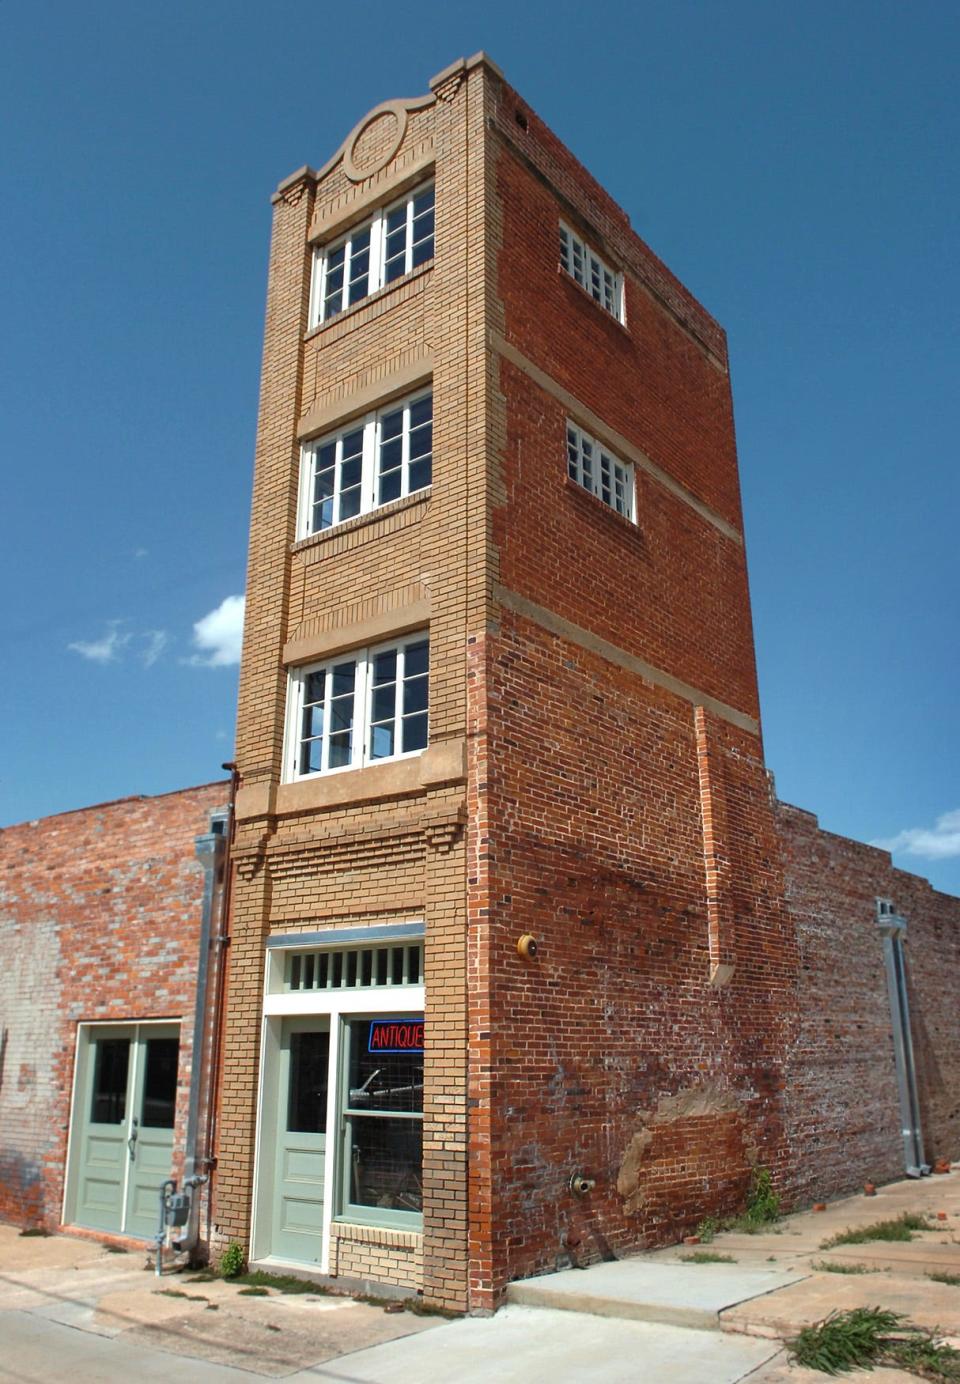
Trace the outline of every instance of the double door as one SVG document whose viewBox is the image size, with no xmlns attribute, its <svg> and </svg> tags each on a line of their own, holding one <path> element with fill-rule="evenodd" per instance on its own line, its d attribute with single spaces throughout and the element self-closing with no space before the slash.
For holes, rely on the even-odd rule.
<svg viewBox="0 0 960 1384">
<path fill-rule="evenodd" d="M 73 1117 L 71 1165 L 65 1219 L 81 1226 L 148 1240 L 156 1234 L 159 1216 L 159 1189 L 171 1172 L 179 1055 L 179 1025 L 173 1024 L 85 1026 L 81 1033 Z"/>
</svg>

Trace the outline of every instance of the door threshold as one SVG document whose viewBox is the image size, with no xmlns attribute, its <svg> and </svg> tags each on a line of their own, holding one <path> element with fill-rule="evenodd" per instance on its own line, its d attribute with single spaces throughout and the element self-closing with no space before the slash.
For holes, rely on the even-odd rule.
<svg viewBox="0 0 960 1384">
<path fill-rule="evenodd" d="M 249 1267 L 251 1271 L 263 1270 L 270 1271 L 277 1269 L 296 1272 L 298 1275 L 311 1278 L 318 1277 L 328 1278 L 330 1275 L 324 1274 L 318 1262 L 309 1262 L 292 1260 L 270 1255 L 258 1258 L 250 1262 Z"/>
<path fill-rule="evenodd" d="M 57 1228 L 57 1233 L 73 1238 L 101 1243 L 108 1247 L 113 1247 L 122 1251 L 148 1250 L 153 1247 L 153 1241 L 125 1235 L 119 1232 L 109 1231 L 72 1224 L 62 1224 Z"/>
</svg>

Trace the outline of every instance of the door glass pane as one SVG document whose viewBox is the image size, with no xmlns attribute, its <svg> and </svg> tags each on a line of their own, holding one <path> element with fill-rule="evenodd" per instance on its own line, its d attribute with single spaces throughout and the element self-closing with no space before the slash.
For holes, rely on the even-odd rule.
<svg viewBox="0 0 960 1384">
<path fill-rule="evenodd" d="M 146 1051 L 141 1121 L 142 1127 L 172 1129 L 174 1125 L 179 1051 L 179 1041 L 175 1038 L 151 1038 L 145 1042 Z"/>
<path fill-rule="evenodd" d="M 326 1128 L 328 1079 L 329 1031 L 292 1033 L 289 1042 L 289 1075 L 287 1125 L 288 1132 L 324 1133 Z"/>
<path fill-rule="evenodd" d="M 96 1052 L 90 1122 L 105 1124 L 122 1124 L 125 1119 L 125 1113 L 130 1041 L 126 1039 L 99 1039 L 95 1044 Z"/>
</svg>

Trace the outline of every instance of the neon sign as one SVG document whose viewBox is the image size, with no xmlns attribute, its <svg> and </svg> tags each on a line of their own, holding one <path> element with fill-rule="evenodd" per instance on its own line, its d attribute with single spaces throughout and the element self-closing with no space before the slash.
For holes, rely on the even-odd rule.
<svg viewBox="0 0 960 1384">
<path fill-rule="evenodd" d="M 424 1051 L 424 1020 L 410 1018 L 370 1020 L 368 1036 L 368 1053 L 416 1053 Z"/>
</svg>

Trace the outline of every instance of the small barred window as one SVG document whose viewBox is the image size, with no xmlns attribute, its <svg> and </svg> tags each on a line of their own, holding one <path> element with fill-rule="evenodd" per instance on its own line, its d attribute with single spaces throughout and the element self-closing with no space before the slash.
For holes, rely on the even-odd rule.
<svg viewBox="0 0 960 1384">
<path fill-rule="evenodd" d="M 633 467 L 617 458 L 596 440 L 585 433 L 571 421 L 567 423 L 568 476 L 574 481 L 627 519 L 635 521 L 634 480 Z"/>
<path fill-rule="evenodd" d="M 560 223 L 560 258 L 563 269 L 608 312 L 619 320 L 623 322 L 623 302 L 622 277 L 613 270 L 565 224 Z"/>
</svg>

